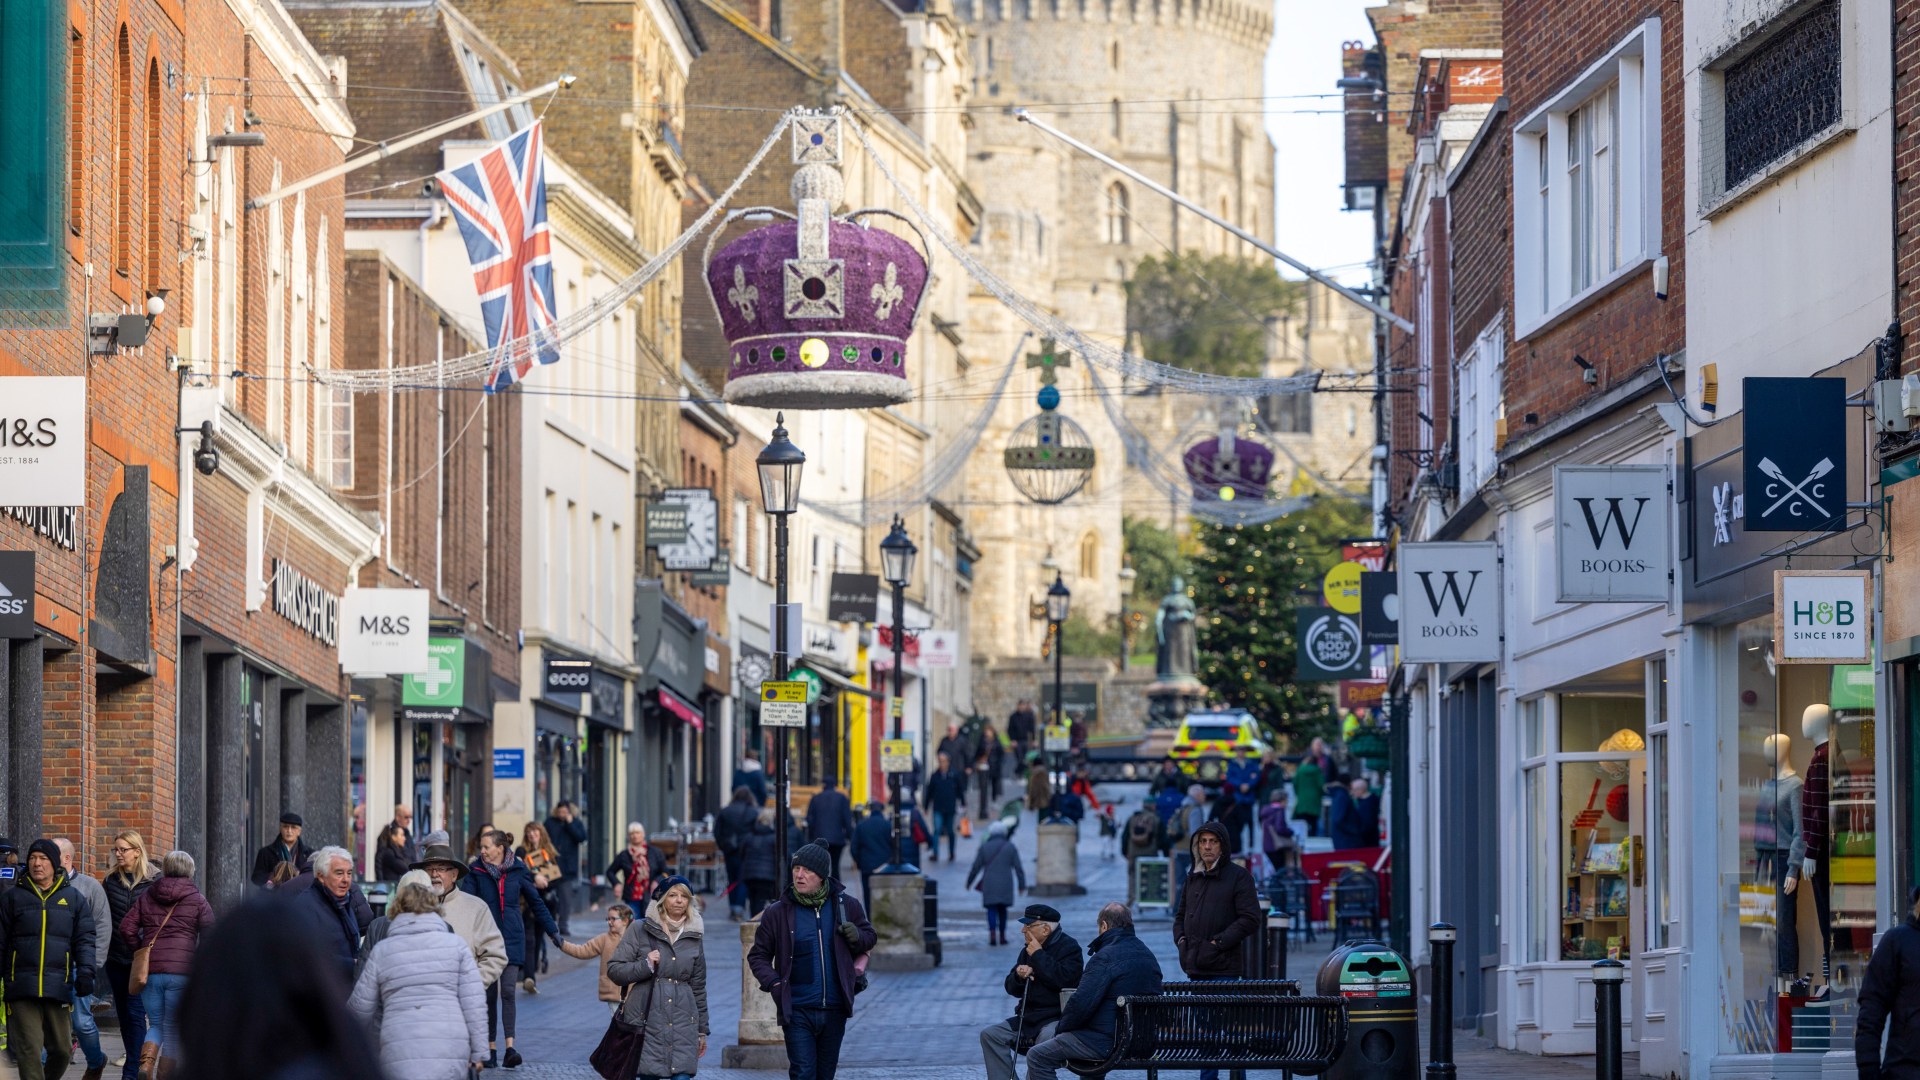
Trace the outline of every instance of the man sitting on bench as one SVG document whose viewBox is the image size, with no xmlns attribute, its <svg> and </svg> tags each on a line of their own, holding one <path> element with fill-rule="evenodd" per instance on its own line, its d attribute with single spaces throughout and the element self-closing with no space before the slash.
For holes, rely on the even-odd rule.
<svg viewBox="0 0 1920 1080">
<path fill-rule="evenodd" d="M 1098 935 L 1088 946 L 1090 957 L 1077 989 L 1068 1002 L 1058 1022 L 1053 1037 L 1034 1046 L 1028 1053 L 1028 1080 L 1058 1080 L 1060 1070 L 1071 1060 L 1100 1061 L 1112 1051 L 1118 1023 L 1118 997 L 1160 993 L 1163 975 L 1150 949 L 1136 938 L 1131 911 L 1122 903 L 1108 903 L 1100 910 L 1097 925 Z"/>
</svg>

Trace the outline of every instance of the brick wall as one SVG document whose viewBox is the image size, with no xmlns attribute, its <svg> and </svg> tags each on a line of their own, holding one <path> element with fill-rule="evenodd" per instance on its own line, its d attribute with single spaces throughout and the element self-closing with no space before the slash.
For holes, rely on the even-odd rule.
<svg viewBox="0 0 1920 1080">
<path fill-rule="evenodd" d="M 679 420 L 681 481 L 684 486 L 710 489 L 713 493 L 718 517 L 717 530 L 720 546 L 725 547 L 730 530 L 734 492 L 728 458 L 738 455 L 739 448 L 729 452 L 724 442 L 683 410 Z M 707 620 L 709 626 L 724 634 L 726 625 L 726 591 L 724 587 L 690 585 L 686 573 L 666 572 L 667 593 L 695 618 Z"/>
<path fill-rule="evenodd" d="M 1508 307 L 1506 283 L 1511 272 L 1512 180 L 1510 113 L 1503 109 L 1490 118 L 1470 156 L 1460 162 L 1449 196 L 1452 225 L 1450 238 L 1451 280 L 1450 310 L 1452 323 L 1451 354 L 1456 361 L 1471 348 L 1476 337 Z M 1510 331 L 1510 313 L 1503 321 Z"/>
<path fill-rule="evenodd" d="M 1920 330 L 1920 0 L 1895 0 L 1893 7 L 1893 50 L 1894 82 L 1892 102 L 1894 124 L 1893 143 L 1895 198 L 1894 215 L 1895 291 L 1896 316 L 1909 341 L 1904 364 L 1904 371 L 1920 370 L 1920 349 L 1912 339 Z"/>
<path fill-rule="evenodd" d="M 1398 207 L 1405 170 L 1413 155 L 1414 135 L 1407 127 L 1407 112 L 1414 101 L 1421 51 L 1428 49 L 1497 49 L 1502 47 L 1503 4 L 1501 0 L 1400 0 L 1364 9 L 1384 54 L 1388 97 L 1386 142 L 1388 187 L 1383 201 L 1386 208 Z M 1585 0 L 1589 3 L 1602 3 L 1606 0 Z"/>
</svg>

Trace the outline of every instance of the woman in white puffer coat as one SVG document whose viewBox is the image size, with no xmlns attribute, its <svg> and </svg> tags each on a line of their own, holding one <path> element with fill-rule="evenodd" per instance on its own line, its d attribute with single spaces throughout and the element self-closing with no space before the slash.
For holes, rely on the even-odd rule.
<svg viewBox="0 0 1920 1080">
<path fill-rule="evenodd" d="M 487 1058 L 485 990 L 470 948 L 438 914 L 438 901 L 430 887 L 404 879 L 389 901 L 387 934 L 371 951 L 348 1004 L 354 1013 L 371 1024 L 379 1044 L 381 1063 L 394 1080 L 468 1080 L 473 1066 Z"/>
</svg>

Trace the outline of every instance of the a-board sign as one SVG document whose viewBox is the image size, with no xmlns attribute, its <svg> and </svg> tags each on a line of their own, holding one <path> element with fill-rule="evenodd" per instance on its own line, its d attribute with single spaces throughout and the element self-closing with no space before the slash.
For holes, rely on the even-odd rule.
<svg viewBox="0 0 1920 1080">
<path fill-rule="evenodd" d="M 1138 909 L 1171 907 L 1173 892 L 1173 868 L 1171 859 L 1164 857 L 1149 857 L 1140 857 L 1134 861 L 1133 906 Z"/>
<path fill-rule="evenodd" d="M 911 740 L 901 739 L 896 740 L 888 739 L 881 742 L 881 768 L 884 773 L 910 773 L 913 769 L 913 749 Z"/>
<path fill-rule="evenodd" d="M 1050 753 L 1063 753 L 1071 750 L 1071 726 L 1063 724 L 1057 725 L 1046 725 L 1044 730 L 1043 751 Z"/>
</svg>

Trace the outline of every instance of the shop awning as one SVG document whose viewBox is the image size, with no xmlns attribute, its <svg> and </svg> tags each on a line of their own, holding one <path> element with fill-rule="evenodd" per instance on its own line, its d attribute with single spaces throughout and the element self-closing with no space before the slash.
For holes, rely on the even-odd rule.
<svg viewBox="0 0 1920 1080">
<path fill-rule="evenodd" d="M 662 684 L 656 690 L 659 703 L 665 710 L 681 719 L 697 730 L 704 730 L 704 717 L 699 708 Z"/>
<path fill-rule="evenodd" d="M 804 666 L 819 676 L 821 681 L 840 691 L 846 691 L 877 700 L 883 698 L 883 694 L 869 688 L 860 686 L 831 668 L 825 662 L 817 662 L 809 657 L 804 662 Z"/>
</svg>

